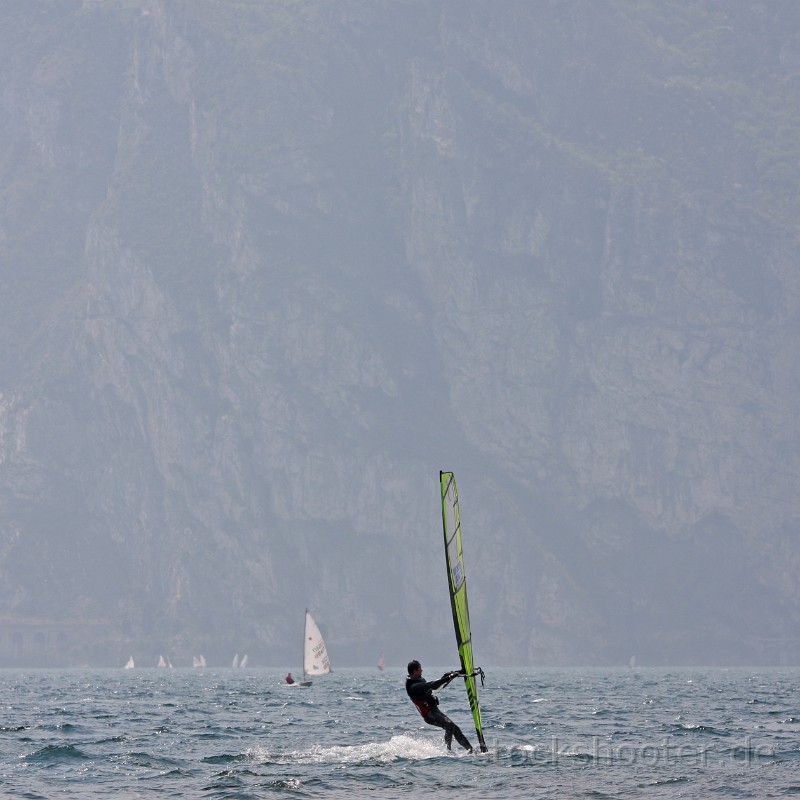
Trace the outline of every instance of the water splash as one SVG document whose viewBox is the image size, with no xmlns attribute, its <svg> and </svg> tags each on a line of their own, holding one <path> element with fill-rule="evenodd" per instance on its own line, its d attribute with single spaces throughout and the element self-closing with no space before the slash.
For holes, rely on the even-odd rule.
<svg viewBox="0 0 800 800">
<path fill-rule="evenodd" d="M 370 763 L 387 763 L 399 760 L 421 760 L 445 757 L 451 754 L 446 750 L 443 742 L 433 740 L 429 737 L 415 737 L 407 735 L 397 735 L 387 741 L 348 746 L 338 746 L 328 747 L 314 746 L 307 750 L 295 750 L 283 752 L 270 751 L 264 748 L 253 748 L 247 751 L 246 755 L 259 763 L 332 764 L 336 765 Z"/>
</svg>

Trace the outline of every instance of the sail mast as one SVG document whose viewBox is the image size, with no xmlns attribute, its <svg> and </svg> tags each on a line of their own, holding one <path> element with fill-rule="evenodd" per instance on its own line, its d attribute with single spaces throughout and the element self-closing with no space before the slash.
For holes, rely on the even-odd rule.
<svg viewBox="0 0 800 800">
<path fill-rule="evenodd" d="M 305 610 L 304 626 L 303 647 L 302 657 L 303 673 L 303 681 L 307 680 L 306 679 L 306 659 L 305 655 L 306 651 L 306 643 L 308 636 L 308 625 L 309 613 L 307 607 Z"/>
<path fill-rule="evenodd" d="M 458 499 L 454 475 L 452 472 L 440 472 L 440 481 L 445 552 L 448 575 L 449 591 L 456 639 L 467 693 L 481 751 L 486 753 L 487 747 L 483 738 L 481 715 L 477 692 L 476 675 L 480 675 L 483 682 L 483 671 L 474 667 L 465 573 L 463 558 Z"/>
</svg>

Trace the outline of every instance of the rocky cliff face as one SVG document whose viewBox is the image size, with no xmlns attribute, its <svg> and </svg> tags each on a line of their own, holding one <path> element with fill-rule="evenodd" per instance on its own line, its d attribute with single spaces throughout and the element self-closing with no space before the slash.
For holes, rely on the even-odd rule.
<svg viewBox="0 0 800 800">
<path fill-rule="evenodd" d="M 5 627 L 0 656 L 6 662 L 115 663 L 134 650 L 141 664 L 167 650 L 176 664 L 200 651 L 222 663 L 244 649 L 260 664 L 296 661 L 303 606 L 314 608 L 336 661 L 367 664 L 383 649 L 389 661 L 452 659 L 436 485 L 440 468 L 453 469 L 459 481 L 478 660 L 515 663 L 721 662 L 778 663 L 800 658 L 796 478 L 798 471 L 797 119 L 796 11 L 793 4 L 605 4 L 302 3 L 141 2 L 20 3 L 4 12 L 0 264 L 4 278 L 0 359 L 0 600 Z"/>
</svg>

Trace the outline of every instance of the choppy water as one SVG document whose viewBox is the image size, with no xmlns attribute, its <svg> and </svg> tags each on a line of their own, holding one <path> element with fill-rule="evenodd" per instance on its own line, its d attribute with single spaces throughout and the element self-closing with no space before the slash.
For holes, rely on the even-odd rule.
<svg viewBox="0 0 800 800">
<path fill-rule="evenodd" d="M 3 798 L 102 797 L 127 798 L 309 798 L 313 797 L 436 798 L 800 798 L 800 670 L 647 669 L 625 670 L 532 670 L 488 669 L 482 699 L 488 754 L 473 756 L 445 750 L 440 730 L 424 725 L 405 695 L 402 670 L 340 670 L 306 689 L 286 687 L 277 671 L 219 669 L 100 671 L 0 670 L 0 794 Z M 439 694 L 443 709 L 474 739 L 462 686 L 455 683 Z M 445 670 L 426 669 L 429 680 Z"/>
</svg>

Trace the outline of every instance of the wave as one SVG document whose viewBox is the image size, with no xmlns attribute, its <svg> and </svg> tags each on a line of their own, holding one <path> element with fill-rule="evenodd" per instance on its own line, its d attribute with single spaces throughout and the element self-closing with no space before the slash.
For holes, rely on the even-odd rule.
<svg viewBox="0 0 800 800">
<path fill-rule="evenodd" d="M 712 726 L 694 723 L 677 723 L 672 726 L 672 730 L 678 734 L 682 733 L 687 734 L 697 734 L 722 737 L 729 737 L 732 733 Z"/>
<path fill-rule="evenodd" d="M 244 761 L 249 759 L 250 757 L 247 753 L 241 754 L 223 754 L 205 757 L 201 759 L 201 763 L 216 764 L 226 764 Z"/>
<path fill-rule="evenodd" d="M 144 751 L 134 751 L 128 753 L 121 757 L 122 761 L 131 766 L 163 770 L 170 768 L 177 769 L 181 768 L 181 762 L 173 758 L 159 754 L 152 753 Z"/>
<path fill-rule="evenodd" d="M 60 762 L 67 761 L 86 760 L 90 758 L 87 754 L 72 745 L 48 745 L 26 757 L 25 761 L 48 762 Z"/>
</svg>

